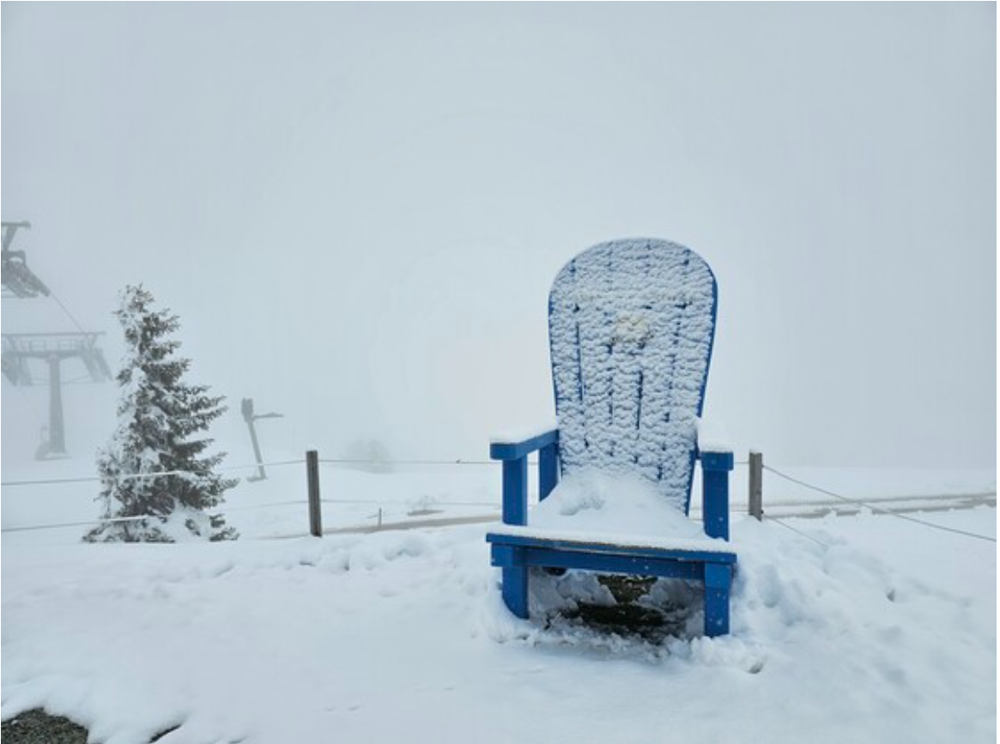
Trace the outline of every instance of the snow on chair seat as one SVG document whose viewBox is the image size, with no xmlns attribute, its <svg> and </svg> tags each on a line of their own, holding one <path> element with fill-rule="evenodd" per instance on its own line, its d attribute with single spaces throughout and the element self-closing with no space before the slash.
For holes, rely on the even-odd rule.
<svg viewBox="0 0 1000 744">
<path fill-rule="evenodd" d="M 698 255 L 683 246 L 656 239 L 629 239 L 597 245 L 574 258 L 558 274 L 549 297 L 549 328 L 558 428 L 533 432 L 523 440 L 494 439 L 490 456 L 503 462 L 504 526 L 489 532 L 493 564 L 503 568 L 503 596 L 508 608 L 518 616 L 527 617 L 527 568 L 538 566 L 675 577 L 703 581 L 706 587 L 705 633 L 712 636 L 729 632 L 729 592 L 736 555 L 728 546 L 728 474 L 733 466 L 732 452 L 716 442 L 699 453 L 697 438 L 716 320 L 716 283 L 710 268 Z M 695 460 L 701 459 L 705 492 L 704 528 L 687 518 Z M 527 454 L 538 449 L 540 502 L 527 527 Z"/>
</svg>

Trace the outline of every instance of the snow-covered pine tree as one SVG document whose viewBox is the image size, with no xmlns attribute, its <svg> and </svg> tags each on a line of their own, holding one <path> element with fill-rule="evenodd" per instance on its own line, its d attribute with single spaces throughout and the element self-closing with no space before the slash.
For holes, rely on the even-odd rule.
<svg viewBox="0 0 1000 744">
<path fill-rule="evenodd" d="M 191 360 L 173 355 L 180 343 L 168 337 L 179 328 L 178 318 L 168 310 L 153 309 L 154 298 L 141 284 L 124 288 L 116 315 L 124 330 L 126 351 L 117 380 L 120 390 L 116 429 L 108 445 L 98 452 L 97 462 L 103 488 L 97 500 L 102 503 L 102 519 L 156 515 L 150 518 L 101 524 L 83 538 L 91 542 L 173 542 L 180 538 L 201 537 L 213 540 L 234 539 L 237 535 L 221 515 L 205 513 L 221 504 L 224 492 L 237 483 L 214 472 L 226 453 L 204 454 L 213 439 L 196 437 L 226 410 L 223 396 L 208 395 L 208 386 L 188 384 L 182 380 Z"/>
</svg>

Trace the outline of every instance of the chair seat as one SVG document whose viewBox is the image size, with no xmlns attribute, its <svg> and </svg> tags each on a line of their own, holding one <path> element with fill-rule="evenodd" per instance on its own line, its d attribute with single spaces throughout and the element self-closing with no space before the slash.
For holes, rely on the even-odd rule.
<svg viewBox="0 0 1000 744">
<path fill-rule="evenodd" d="M 629 534 L 599 533 L 590 533 L 508 525 L 498 525 L 487 532 L 487 541 L 495 545 L 504 545 L 516 547 L 529 547 L 572 552 L 643 557 L 688 562 L 704 562 L 731 564 L 736 563 L 736 555 L 731 549 L 731 544 L 723 540 L 710 538 L 676 538 Z"/>
<path fill-rule="evenodd" d="M 705 634 L 710 637 L 729 633 L 729 591 L 737 560 L 736 554 L 726 549 L 727 543 L 721 540 L 700 540 L 604 535 L 598 536 L 500 524 L 486 535 L 491 547 L 491 564 L 504 570 L 503 588 L 505 604 L 519 617 L 528 618 L 528 568 L 532 566 L 583 570 L 605 573 L 634 574 L 701 582 L 705 585 Z"/>
<path fill-rule="evenodd" d="M 728 542 L 708 536 L 700 523 L 692 520 L 673 501 L 666 499 L 644 480 L 628 475 L 612 475 L 587 471 L 565 477 L 546 498 L 531 510 L 527 525 L 501 525 L 490 531 L 495 535 L 529 539 L 570 550 L 666 557 L 682 560 L 700 560 L 692 557 L 704 554 L 732 553 Z"/>
</svg>

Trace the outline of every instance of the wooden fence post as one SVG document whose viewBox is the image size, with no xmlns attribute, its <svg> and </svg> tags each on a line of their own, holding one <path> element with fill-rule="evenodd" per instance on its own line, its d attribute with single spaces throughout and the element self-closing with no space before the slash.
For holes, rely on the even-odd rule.
<svg viewBox="0 0 1000 744">
<path fill-rule="evenodd" d="M 762 492 L 763 461 L 762 458 L 762 453 L 751 450 L 749 454 L 749 475 L 748 508 L 749 515 L 761 522 L 763 515 Z"/>
<path fill-rule="evenodd" d="M 306 451 L 310 531 L 310 534 L 317 537 L 322 537 L 322 522 L 318 462 L 318 452 L 314 450 Z"/>
</svg>

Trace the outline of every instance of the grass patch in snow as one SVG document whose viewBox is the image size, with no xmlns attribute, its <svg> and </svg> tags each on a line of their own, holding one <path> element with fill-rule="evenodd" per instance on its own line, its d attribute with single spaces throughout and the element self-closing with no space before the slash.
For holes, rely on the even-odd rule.
<svg viewBox="0 0 1000 744">
<path fill-rule="evenodd" d="M 65 717 L 51 715 L 41 709 L 34 709 L 25 712 L 9 720 L 3 722 L 0 728 L 0 735 L 5 744 L 87 744 L 88 734 L 87 729 Z"/>
<path fill-rule="evenodd" d="M 613 634 L 624 638 L 661 645 L 667 638 L 690 638 L 690 620 L 702 607 L 702 594 L 684 581 L 634 575 L 597 574 L 596 581 L 610 593 L 612 601 L 589 601 L 585 599 L 576 602 L 576 607 L 564 608 L 548 621 L 549 626 L 563 620 L 602 634 Z"/>
</svg>

